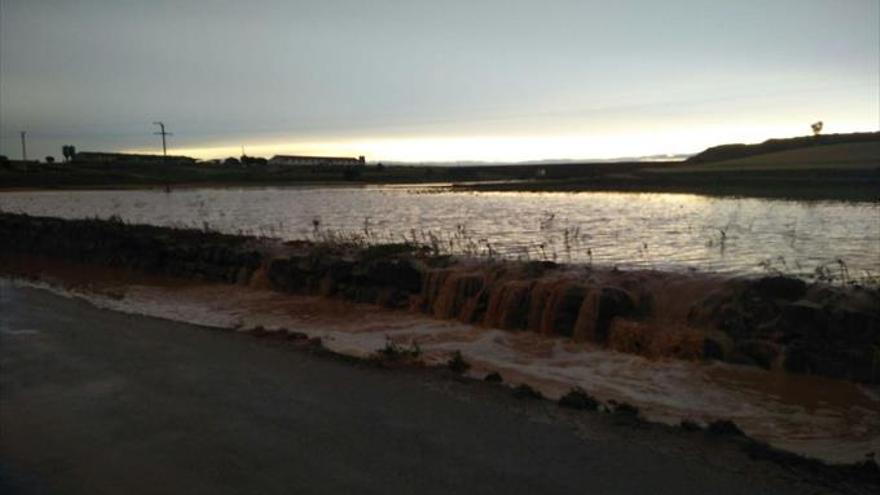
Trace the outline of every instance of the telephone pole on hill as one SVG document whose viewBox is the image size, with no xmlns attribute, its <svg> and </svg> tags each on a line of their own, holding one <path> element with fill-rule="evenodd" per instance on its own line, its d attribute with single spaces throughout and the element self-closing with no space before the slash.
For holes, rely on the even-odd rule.
<svg viewBox="0 0 880 495">
<path fill-rule="evenodd" d="M 22 152 L 22 161 L 27 161 L 26 142 L 26 131 L 20 131 L 21 140 Z"/>
<path fill-rule="evenodd" d="M 165 126 L 163 122 L 157 121 L 152 124 L 160 126 L 160 131 L 153 134 L 156 135 L 162 135 L 163 157 L 167 156 L 166 136 L 170 136 L 174 134 L 165 131 Z"/>
</svg>

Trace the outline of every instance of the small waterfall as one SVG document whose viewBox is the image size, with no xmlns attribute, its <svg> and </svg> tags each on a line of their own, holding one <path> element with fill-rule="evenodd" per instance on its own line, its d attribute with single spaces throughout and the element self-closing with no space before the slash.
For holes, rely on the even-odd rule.
<svg viewBox="0 0 880 495">
<path fill-rule="evenodd" d="M 509 330 L 522 330 L 526 328 L 529 307 L 534 281 L 528 280 L 507 280 L 498 282 L 495 286 L 489 288 L 489 296 L 487 308 L 483 322 L 485 326 Z"/>
<path fill-rule="evenodd" d="M 571 337 L 575 341 L 602 344 L 619 351 L 654 357 L 668 356 L 686 359 L 699 359 L 705 356 L 707 347 L 715 350 L 710 355 L 721 358 L 731 348 L 723 338 L 715 338 L 715 346 L 705 343 L 714 336 L 705 317 L 694 318 L 695 312 L 715 282 L 676 274 L 645 272 L 624 273 L 612 271 L 601 273 L 558 267 L 536 270 L 528 264 L 518 265 L 509 263 L 503 268 L 490 265 L 468 265 L 426 270 L 421 292 L 413 308 L 439 318 L 458 320 L 506 330 L 528 330 L 539 334 Z"/>
</svg>

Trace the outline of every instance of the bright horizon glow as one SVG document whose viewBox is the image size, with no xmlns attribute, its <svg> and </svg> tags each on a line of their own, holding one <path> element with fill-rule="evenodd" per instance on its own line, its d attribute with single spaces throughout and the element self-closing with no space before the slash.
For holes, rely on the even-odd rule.
<svg viewBox="0 0 880 495">
<path fill-rule="evenodd" d="M 442 162 L 494 162 L 505 163 L 546 160 L 597 160 L 697 153 L 711 146 L 732 143 L 756 143 L 772 138 L 794 137 L 808 134 L 801 126 L 770 125 L 744 129 L 719 126 L 710 126 L 684 130 L 678 129 L 648 133 L 599 136 L 563 135 L 463 136 L 385 137 L 289 141 L 260 141 L 244 145 L 246 155 L 269 158 L 274 155 L 365 156 L 369 162 L 400 162 L 419 163 Z M 204 160 L 241 156 L 242 147 L 217 144 L 192 147 L 173 147 L 173 140 L 168 154 L 189 156 Z M 827 129 L 827 133 L 877 131 L 868 127 L 849 126 Z M 160 150 L 154 149 L 126 149 L 121 152 L 133 153 L 158 154 Z"/>
</svg>

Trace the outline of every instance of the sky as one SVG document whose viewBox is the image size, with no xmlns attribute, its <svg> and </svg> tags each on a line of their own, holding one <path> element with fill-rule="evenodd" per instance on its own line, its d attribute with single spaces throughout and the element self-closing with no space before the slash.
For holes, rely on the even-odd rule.
<svg viewBox="0 0 880 495">
<path fill-rule="evenodd" d="M 264 1 L 188 0 L 0 0 L 0 154 L 21 158 L 20 131 L 27 131 L 29 158 L 61 157 L 61 145 L 74 144 L 78 150 L 162 153 L 156 121 L 163 121 L 171 133 L 168 152 L 206 158 L 247 155 L 302 154 L 365 155 L 369 161 L 511 161 L 626 157 L 696 152 L 710 145 L 809 134 L 811 123 L 822 119 L 827 133 L 880 130 L 880 0 L 615 0 L 307 0 Z"/>
</svg>

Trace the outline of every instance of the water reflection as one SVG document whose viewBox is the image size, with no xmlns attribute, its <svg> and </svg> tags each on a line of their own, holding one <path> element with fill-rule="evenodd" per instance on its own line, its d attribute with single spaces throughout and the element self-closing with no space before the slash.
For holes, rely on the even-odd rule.
<svg viewBox="0 0 880 495">
<path fill-rule="evenodd" d="M 376 243 L 412 239 L 437 243 L 440 248 L 517 258 L 543 259 L 658 269 L 691 269 L 745 274 L 779 270 L 804 275 L 814 274 L 818 266 L 839 274 L 845 269 L 851 278 L 880 272 L 880 204 L 718 198 L 681 194 L 585 192 L 581 193 L 485 193 L 457 192 L 421 187 L 341 187 L 217 189 L 105 191 L 47 192 L 11 192 L 0 194 L 0 209 L 71 218 L 116 215 L 129 222 L 216 229 L 224 232 L 275 236 L 293 240 L 314 236 L 313 221 L 317 219 L 323 232 L 366 234 Z"/>
</svg>

